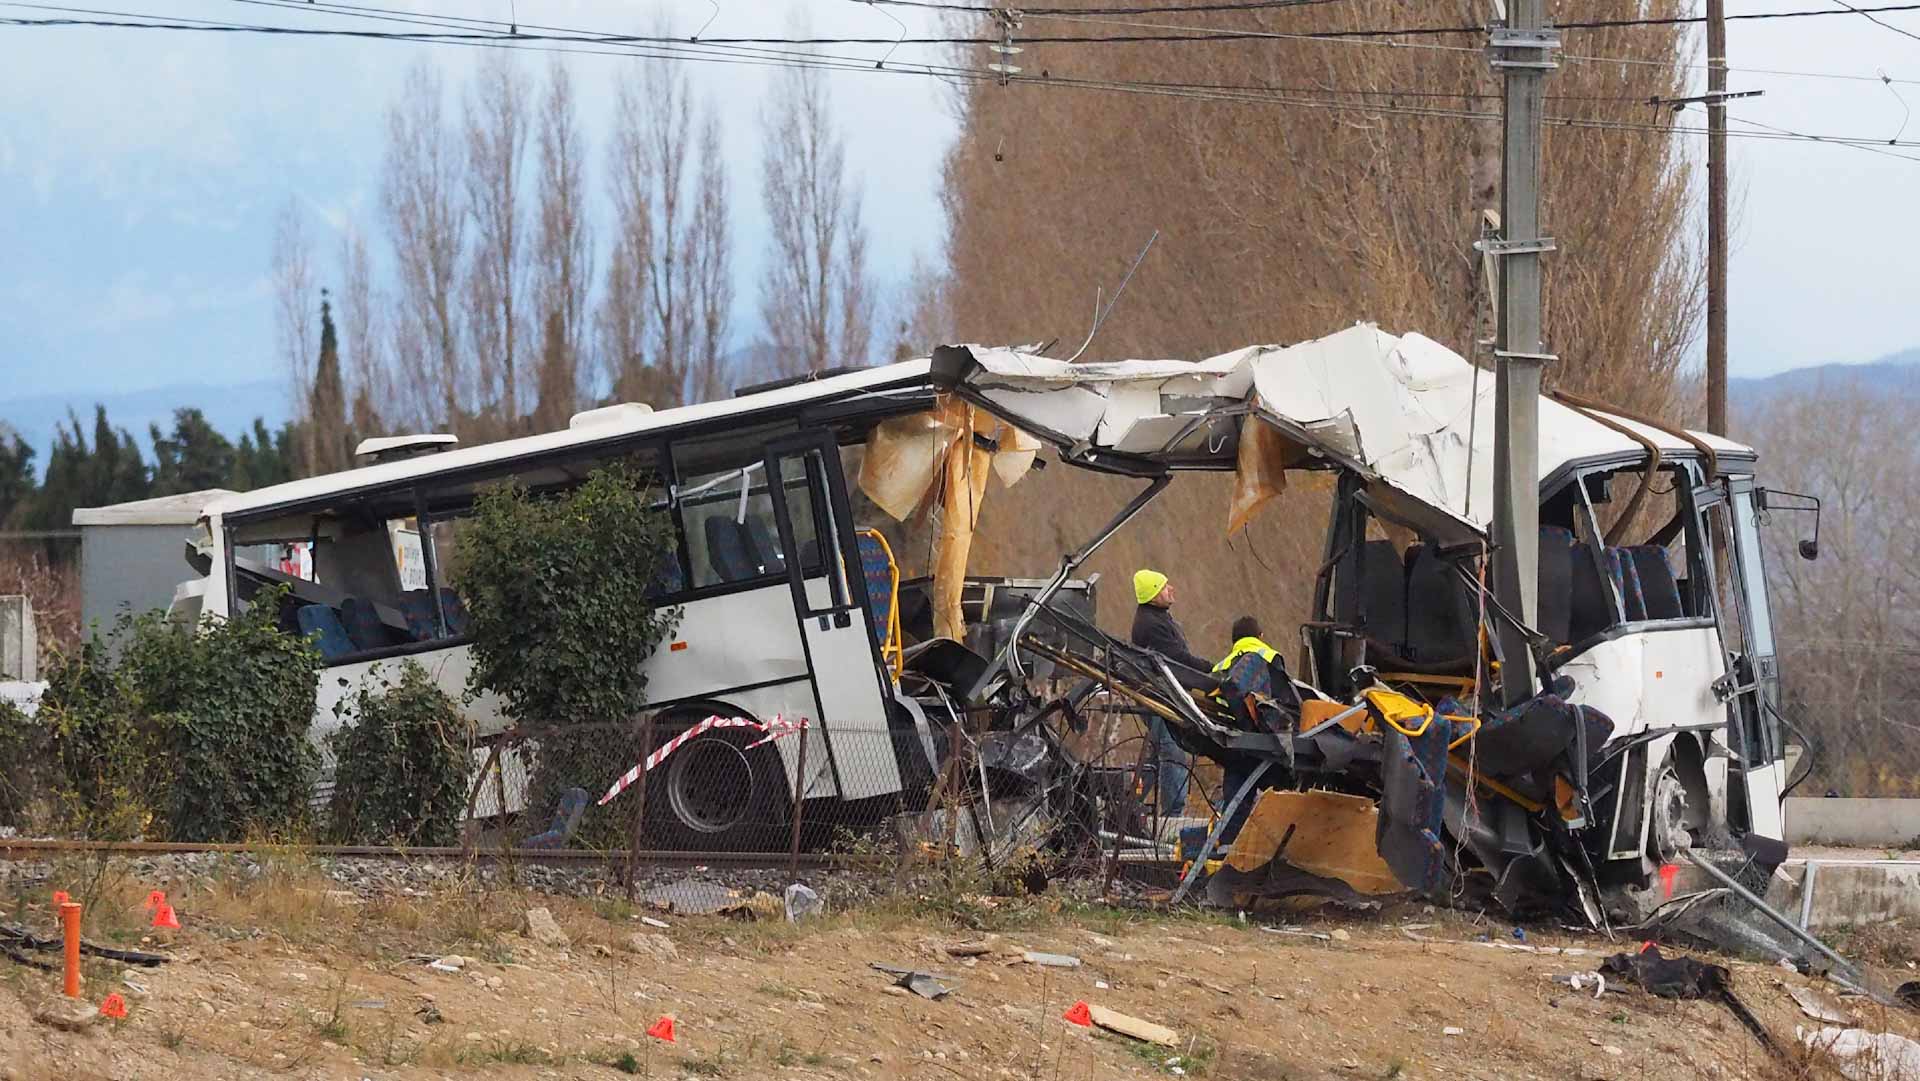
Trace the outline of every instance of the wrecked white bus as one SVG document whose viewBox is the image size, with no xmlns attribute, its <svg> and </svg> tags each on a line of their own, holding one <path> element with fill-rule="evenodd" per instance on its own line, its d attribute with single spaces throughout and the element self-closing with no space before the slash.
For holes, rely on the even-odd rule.
<svg viewBox="0 0 1920 1081">
<path fill-rule="evenodd" d="M 1073 364 L 1004 349 L 946 348 L 934 354 L 934 383 L 1048 443 L 1069 464 L 1141 478 L 1143 491 L 1091 544 L 1060 563 L 1059 582 L 1181 470 L 1234 471 L 1230 530 L 1278 495 L 1290 470 L 1329 470 L 1338 474 L 1322 563 L 1298 570 L 1315 581 L 1314 609 L 1301 627 L 1292 688 L 1264 662 L 1244 659 L 1227 675 L 1188 673 L 1098 631 L 1037 610 L 1030 626 L 1067 627 L 1078 644 L 1065 650 L 1015 639 L 993 668 L 1018 674 L 1027 653 L 1068 665 L 1162 717 L 1186 746 L 1229 767 L 1220 825 L 1240 830 L 1218 882 L 1285 892 L 1421 890 L 1435 895 L 1471 892 L 1514 909 L 1569 902 L 1597 921 L 1603 899 L 1622 914 L 1693 847 L 1744 847 L 1754 863 L 1778 862 L 1787 771 L 1775 647 L 1759 539 L 1770 495 L 1756 484 L 1751 448 L 1562 396 L 1539 402 L 1540 574 L 1532 619 L 1504 610 L 1483 587 L 1492 504 L 1494 379 L 1436 342 L 1363 325 L 1290 347 L 1254 347 L 1204 361 Z M 1539 682 L 1511 698 L 1500 694 L 1499 622 L 1521 626 Z M 1812 509 L 1802 497 L 1773 494 L 1776 509 Z M 1318 834 L 1345 832 L 1367 859 Z M 1046 715 L 1051 705 L 1035 699 L 1014 719 Z M 1259 802 L 1241 826 L 1233 801 Z"/>
<path fill-rule="evenodd" d="M 390 462 L 228 498 L 210 506 L 196 545 L 198 605 L 219 616 L 274 581 L 291 587 L 289 619 L 329 653 L 316 731 L 334 723 L 330 705 L 381 659 L 413 655 L 456 691 L 467 675 L 459 602 L 444 567 L 475 491 L 509 477 L 537 490 L 565 487 L 614 456 L 653 476 L 678 528 L 678 571 L 658 599 L 685 609 L 676 641 L 647 661 L 661 740 L 706 715 L 810 717 L 802 780 L 800 740 L 784 739 L 751 752 L 727 730 L 712 731 L 649 782 L 650 830 L 658 847 L 766 850 L 765 812 L 801 795 L 824 806 L 884 798 L 908 810 L 957 750 L 968 766 L 950 777 L 981 804 L 973 829 L 1025 847 L 1059 843 L 1033 824 L 1074 819 L 1102 838 L 1128 829 L 1096 801 L 1112 800 L 1064 735 L 1089 701 L 1118 701 L 1162 719 L 1189 749 L 1225 763 L 1231 781 L 1211 843 L 1250 806 L 1229 853 L 1230 872 L 1276 886 L 1351 887 L 1355 861 L 1309 837 L 1332 828 L 1364 843 L 1374 864 L 1360 892 L 1476 890 L 1511 908 L 1570 903 L 1596 917 L 1602 896 L 1644 893 L 1660 867 L 1691 847 L 1780 838 L 1787 771 L 1774 644 L 1757 532 L 1769 505 L 1749 448 L 1569 399 L 1540 402 L 1540 581 L 1532 617 L 1505 611 L 1480 589 L 1491 511 L 1493 379 L 1434 341 L 1363 325 L 1295 346 L 1252 347 L 1207 360 L 1072 364 L 1017 350 L 944 346 L 929 359 L 748 390 L 731 399 L 663 411 L 621 405 L 577 416 L 566 431 Z M 1286 686 L 1183 671 L 1100 631 L 1079 569 L 1182 471 L 1234 473 L 1233 528 L 1278 494 L 1295 469 L 1336 473 L 1324 561 L 1295 571 L 1317 585 Z M 1016 482 L 1046 446 L 1062 464 L 1141 480 L 1142 492 L 1040 584 L 968 583 L 967 550 L 989 477 Z M 897 520 L 937 514 L 929 581 L 907 584 L 854 514 L 855 500 Z M 1498 707 L 1502 623 L 1521 627 L 1541 677 L 1521 707 Z M 249 545 L 292 539 L 311 545 L 313 576 L 297 579 L 248 558 Z M 396 572 L 392 536 L 410 527 L 421 537 L 420 580 L 409 589 Z M 476 703 L 482 732 L 507 722 Z M 995 815 L 996 799 L 1025 809 Z"/>
<path fill-rule="evenodd" d="M 936 405 L 925 361 L 745 388 L 730 399 L 660 411 L 626 403 L 578 414 L 566 430 L 454 450 L 446 437 L 383 440 L 369 450 L 413 455 L 218 499 L 209 505 L 188 550 L 202 577 L 179 588 L 174 615 L 183 620 L 230 615 L 266 586 L 285 586 L 282 626 L 314 638 L 324 660 L 312 736 L 318 741 L 341 724 L 333 706 L 366 680 L 396 679 L 400 659 L 413 659 L 456 697 L 465 691 L 470 662 L 457 579 L 458 537 L 479 490 L 509 479 L 536 493 L 574 486 L 598 466 L 617 459 L 650 481 L 676 528 L 677 549 L 653 600 L 683 610 L 675 638 L 647 659 L 655 748 L 711 715 L 807 723 L 804 735 L 748 751 L 756 733 L 717 727 L 678 747 L 649 781 L 648 841 L 658 848 L 767 851 L 786 848 L 784 821 L 796 791 L 810 801 L 809 821 L 831 821 L 830 807 L 924 791 L 938 754 L 922 701 L 939 710 L 944 701 L 908 670 L 899 627 L 927 621 L 933 601 L 925 580 L 903 582 L 885 538 L 854 518 L 842 456 L 887 419 L 926 413 Z M 1003 624 L 1023 585 L 1007 579 L 973 579 L 944 601 Z M 523 784 L 513 783 L 503 802 L 487 784 L 477 792 L 476 817 L 552 810 L 517 805 Z M 467 707 L 484 741 L 512 725 L 489 695 Z M 265 556 L 285 544 L 301 546 L 297 565 Z M 525 761 L 508 751 L 501 768 L 525 774 Z"/>
</svg>

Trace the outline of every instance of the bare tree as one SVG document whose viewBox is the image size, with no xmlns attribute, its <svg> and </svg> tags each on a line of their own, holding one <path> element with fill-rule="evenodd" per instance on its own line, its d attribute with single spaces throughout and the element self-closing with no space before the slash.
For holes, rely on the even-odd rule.
<svg viewBox="0 0 1920 1081">
<path fill-rule="evenodd" d="M 906 282 L 894 304 L 896 320 L 891 360 L 898 361 L 929 354 L 933 347 L 954 341 L 950 284 L 934 265 L 922 258 L 916 258 Z"/>
<path fill-rule="evenodd" d="M 492 428 L 509 430 L 518 425 L 523 409 L 521 378 L 526 251 L 520 202 L 522 171 L 529 129 L 527 80 L 509 53 L 500 50 L 483 61 L 465 102 L 466 170 L 464 179 L 476 243 L 467 284 L 469 300 L 468 327 L 477 363 L 473 374 L 478 383 L 473 400 L 476 413 L 493 420 Z"/>
<path fill-rule="evenodd" d="M 389 112 L 382 203 L 397 267 L 398 301 L 394 331 L 395 360 L 407 394 L 422 421 L 443 423 L 456 432 L 464 428 L 461 392 L 461 334 L 456 302 L 464 237 L 464 215 L 459 196 L 459 154 L 453 149 L 444 120 L 444 90 L 438 73 L 423 61 L 410 70 L 401 96 Z"/>
<path fill-rule="evenodd" d="M 556 58 L 550 66 L 537 124 L 539 208 L 534 252 L 533 291 L 542 333 L 540 372 L 535 414 L 537 430 L 549 430 L 563 426 L 580 402 L 581 359 L 585 350 L 586 311 L 592 260 L 585 186 L 585 156 L 575 108 L 573 84 L 565 66 Z"/>
<path fill-rule="evenodd" d="M 317 309 L 317 286 L 314 278 L 311 242 L 297 198 L 290 197 L 277 216 L 271 255 L 271 276 L 275 294 L 275 334 L 277 346 L 288 377 L 292 409 L 300 434 L 299 460 L 310 463 L 314 458 L 311 425 L 304 423 L 311 415 L 315 357 L 313 316 Z"/>
<path fill-rule="evenodd" d="M 1205 49 L 1117 49 L 1098 45 L 1047 46 L 1046 66 L 1057 76 L 1164 83 L 1341 87 L 1340 95 L 1300 95 L 1326 108 L 1237 99 L 1069 91 L 1042 84 L 968 84 L 959 93 L 960 132 L 948 155 L 942 189 L 948 212 L 947 290 L 956 332 L 963 341 L 1044 341 L 1085 336 L 1096 287 L 1111 290 L 1155 228 L 1161 232 L 1087 357 L 1202 356 L 1254 342 L 1290 342 L 1325 334 L 1364 318 L 1394 331 L 1418 330 L 1472 356 L 1486 315 L 1481 266 L 1469 244 L 1480 232 L 1500 144 L 1498 123 L 1450 114 L 1483 112 L 1499 85 L 1482 59 L 1427 50 L 1362 47 L 1273 35 L 1383 26 L 1406 12 L 1391 0 L 1277 7 L 1210 17 L 1208 25 L 1270 36 Z M 1543 223 L 1559 243 L 1545 266 L 1546 324 L 1552 349 L 1564 359 L 1549 375 L 1561 384 L 1637 411 L 1668 415 L 1699 316 L 1698 266 L 1686 217 L 1690 164 L 1681 138 L 1553 125 L 1546 136 Z M 1088 568 L 1109 574 L 1178 560 L 1190 569 L 1181 592 L 1196 649 L 1221 649 L 1234 616 L 1304 619 L 1327 491 L 1307 477 L 1240 537 L 1192 529 L 1193 521 L 1225 521 L 1226 490 L 1211 477 L 1175 486 Z M 1685 93 L 1687 38 L 1683 31 L 1644 26 L 1583 32 L 1582 52 L 1624 58 L 1620 64 L 1566 63 L 1553 76 L 1554 114 L 1600 121 L 1622 115 L 1608 99 Z M 981 573 L 1028 573 L 1046 553 L 1074 546 L 1125 496 L 1084 484 L 1029 479 L 983 516 L 974 567 Z M 1479 23 L 1486 0 L 1437 0 L 1426 14 Z M 1472 110 L 1413 109 L 1403 89 L 1482 103 Z M 1649 0 L 1635 9 L 1652 19 L 1687 14 L 1680 0 Z"/>
<path fill-rule="evenodd" d="M 342 233 L 339 259 L 342 287 L 338 295 L 339 325 L 350 410 L 349 419 L 352 429 L 363 437 L 379 433 L 384 427 L 382 409 L 389 409 L 390 384 L 383 360 L 382 333 L 378 308 L 381 299 L 374 286 L 371 261 L 364 234 L 352 224 Z"/>
<path fill-rule="evenodd" d="M 708 401 L 726 393 L 725 350 L 730 329 L 732 297 L 729 191 L 717 117 L 709 110 L 701 129 L 698 194 L 690 240 L 693 287 L 698 304 L 696 335 L 687 384 L 690 401 Z"/>
<path fill-rule="evenodd" d="M 693 101 L 687 77 L 665 61 L 650 59 L 622 78 L 618 90 L 612 186 L 620 239 L 608 269 L 602 337 L 617 330 L 628 340 L 619 343 L 611 374 L 620 397 L 642 397 L 659 405 L 704 398 L 717 392 L 731 300 L 728 206 L 717 119 Z"/>
<path fill-rule="evenodd" d="M 620 82 L 616 96 L 615 130 L 608 149 L 608 186 L 614 225 L 601 302 L 595 318 L 601 360 L 615 400 L 645 400 L 653 382 L 648 373 L 650 308 L 646 296 L 647 276 L 652 248 L 652 171 L 643 134 L 643 106 L 637 84 L 628 77 Z"/>
<path fill-rule="evenodd" d="M 649 311 L 657 364 L 684 380 L 697 314 L 692 298 L 691 218 L 686 181 L 690 168 L 692 123 L 688 79 L 665 59 L 642 61 L 637 96 L 642 105 L 639 117 L 650 179 L 651 246 L 648 256 Z"/>
<path fill-rule="evenodd" d="M 772 232 L 771 262 L 762 285 L 762 314 L 781 374 L 796 374 L 849 363 L 866 363 L 874 299 L 865 270 L 860 186 L 845 177 L 844 146 L 831 121 L 829 96 L 820 69 L 795 65 L 781 70 L 772 101 L 763 113 L 763 193 Z"/>
<path fill-rule="evenodd" d="M 1920 543 L 1910 525 L 1920 513 L 1920 453 L 1910 435 L 1920 421 L 1920 392 L 1888 382 L 1874 383 L 1855 373 L 1826 377 L 1810 387 L 1787 388 L 1756 408 L 1735 411 L 1740 434 L 1757 445 L 1762 482 L 1822 499 L 1819 559 L 1800 559 L 1795 546 L 1813 525 L 1807 516 L 1773 511 L 1761 526 L 1787 716 L 1811 737 L 1815 750 L 1814 783 L 1849 796 L 1914 796 L 1920 791 L 1920 734 L 1911 708 L 1920 680 L 1905 661 L 1920 654 Z"/>
</svg>

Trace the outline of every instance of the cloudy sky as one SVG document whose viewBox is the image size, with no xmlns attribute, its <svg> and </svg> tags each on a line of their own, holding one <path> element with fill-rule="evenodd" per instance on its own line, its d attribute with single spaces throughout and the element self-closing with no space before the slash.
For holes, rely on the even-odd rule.
<svg viewBox="0 0 1920 1081">
<path fill-rule="evenodd" d="M 342 223 L 375 223 L 384 113 L 411 62 L 429 54 L 457 87 L 481 50 L 375 41 L 102 29 L 0 27 L 0 268 L 0 402 L 36 395 L 75 399 L 182 383 L 237 384 L 276 378 L 266 265 L 274 215 L 291 195 L 310 211 L 323 254 L 331 258 Z M 1733 140 L 1738 223 L 1732 266 L 1732 366 L 1738 376 L 1827 361 L 1861 361 L 1920 344 L 1920 216 L 1911 212 L 1920 172 L 1919 148 L 1885 154 L 1798 142 Z M 1920 140 L 1920 117 L 1908 124 L 1907 102 L 1920 106 L 1920 44 L 1854 16 L 1732 24 L 1732 89 L 1764 89 L 1765 97 L 1736 103 L 1733 115 L 1795 131 Z M 916 258 L 936 257 L 940 225 L 936 188 L 941 154 L 954 129 L 944 86 L 936 80 L 859 71 L 829 77 L 853 170 L 865 182 L 875 268 L 886 282 L 902 279 Z M 802 13 L 820 35 L 883 36 L 898 32 L 888 10 L 917 32 L 935 28 L 925 13 L 833 0 L 667 0 L 675 33 L 690 34 L 715 15 L 707 36 L 780 34 Z M 749 322 L 761 235 L 755 123 L 767 69 L 701 63 L 690 68 L 696 90 L 721 103 L 734 185 L 742 322 Z M 651 11 L 633 0 L 358 0 L 368 6 L 501 18 L 610 32 L 649 32 Z M 108 8 L 150 15 L 284 25 L 368 27 L 365 21 L 228 0 L 113 0 Z M 584 126 L 596 141 L 606 130 L 617 57 L 567 56 L 581 91 Z M 0 17 L 57 18 L 38 4 L 0 3 Z M 1734 12 L 1778 10 L 1806 0 L 1733 0 Z M 1882 16 L 1920 32 L 1920 13 Z M 1856 76 L 1848 79 L 1766 74 L 1754 69 Z M 843 47 L 876 58 L 885 49 Z"/>
</svg>

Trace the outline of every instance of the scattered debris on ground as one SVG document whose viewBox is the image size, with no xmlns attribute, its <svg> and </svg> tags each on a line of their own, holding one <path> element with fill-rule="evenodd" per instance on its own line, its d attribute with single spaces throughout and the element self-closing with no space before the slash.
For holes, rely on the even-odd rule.
<svg viewBox="0 0 1920 1081">
<path fill-rule="evenodd" d="M 530 1079 L 614 1077 L 628 1062 L 659 1077 L 873 1081 L 896 1078 L 1168 1077 L 1338 1079 L 1800 1079 L 1807 1062 L 1882 1061 L 1920 1033 L 1920 1017 L 1835 995 L 1832 985 L 1766 963 L 1726 960 L 1726 982 L 1786 1054 L 1770 1054 L 1713 1000 L 1664 999 L 1611 976 L 1596 998 L 1596 983 L 1554 982 L 1620 948 L 1597 937 L 1530 925 L 1526 943 L 1469 915 L 1403 905 L 1372 916 L 1300 914 L 1286 936 L 1229 915 L 1102 906 L 1055 895 L 995 899 L 913 890 L 788 921 L 668 915 L 609 890 L 569 895 L 448 878 L 448 887 L 355 891 L 360 903 L 343 905 L 326 896 L 339 882 L 314 860 L 224 862 L 205 875 L 162 882 L 182 914 L 182 931 L 154 931 L 141 900 L 157 885 L 125 864 L 90 868 L 88 940 L 173 958 L 152 969 L 89 955 L 82 1000 L 61 999 L 58 974 L 0 963 L 0 1077 L 225 1078 L 424 1081 L 456 1075 Z M 44 881 L 0 881 L 0 919 L 43 937 L 55 926 Z M 110 992 L 123 994 L 124 1020 L 94 1017 L 77 1033 L 34 1018 L 98 1008 Z M 1810 1025 L 1796 989 L 1853 1014 L 1861 1027 Z M 549 947 L 527 933 L 541 909 L 569 945 Z M 722 889 L 785 893 L 777 874 L 764 883 L 715 878 Z M 645 1035 L 665 1015 L 677 1018 L 672 1045 Z M 1026 963 L 1028 953 L 1078 959 L 1078 968 Z M 836 880 L 822 875 L 807 884 L 832 897 Z M 1085 1028 L 1065 1016 L 1086 1003 Z"/>
</svg>

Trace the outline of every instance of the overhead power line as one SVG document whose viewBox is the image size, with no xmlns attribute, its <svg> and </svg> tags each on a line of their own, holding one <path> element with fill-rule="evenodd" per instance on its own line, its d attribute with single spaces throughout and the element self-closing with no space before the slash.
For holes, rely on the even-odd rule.
<svg viewBox="0 0 1920 1081">
<path fill-rule="evenodd" d="M 1859 8 L 1847 3 L 1843 0 L 1832 0 L 1842 8 L 1851 13 L 1863 16 L 1873 23 L 1894 33 L 1920 41 L 1920 35 L 1875 17 L 1871 11 Z"/>
<path fill-rule="evenodd" d="M 972 68 L 920 63 L 877 67 L 865 58 L 824 57 L 808 52 L 773 55 L 777 50 L 749 49 L 716 39 L 694 42 L 656 36 L 631 41 L 627 35 L 532 37 L 536 43 L 554 41 L 572 45 L 615 45 L 627 48 L 568 48 L 526 43 L 530 35 L 496 34 L 441 35 L 363 31 L 333 31 L 333 35 L 417 43 L 506 48 L 533 51 L 650 57 L 689 62 L 801 67 L 932 77 L 954 82 L 1001 80 L 1001 74 Z M 1498 113 L 1399 103 L 1391 100 L 1384 104 L 1310 96 L 1330 92 L 1318 87 L 1307 93 L 1261 85 L 1162 83 L 1081 78 L 1043 73 L 1011 75 L 1007 81 L 1025 85 L 1126 93 L 1170 98 L 1339 111 L 1370 115 L 1394 115 L 1492 122 L 1499 120 Z M 101 12 L 125 21 L 67 19 L 59 20 L 0 19 L 0 26 L 76 25 L 134 29 L 244 31 L 254 26 L 198 20 L 170 24 L 140 21 L 124 12 Z M 1862 147 L 1916 162 L 1920 159 L 1885 148 L 1920 149 L 1920 142 L 1812 135 L 1780 129 L 1728 133 L 1735 137 Z M 1705 128 L 1551 115 L 1545 122 L 1565 128 L 1672 135 L 1704 133 Z M 52 6 L 0 0 L 0 7 L 48 8 Z M 770 39 L 800 43 L 801 39 Z"/>
<path fill-rule="evenodd" d="M 989 14 L 1002 10 L 1017 10 L 1020 15 L 1097 14 L 1125 15 L 1235 12 L 1307 7 L 1340 2 L 1344 0 L 1248 0 L 1233 2 L 1098 8 L 997 8 L 993 6 L 943 3 L 932 0 L 855 0 L 860 2 L 925 9 Z"/>
<path fill-rule="evenodd" d="M 580 35 L 537 32 L 482 33 L 450 30 L 430 33 L 215 23 L 203 20 L 150 21 L 130 24 L 94 19 L 13 19 L 0 20 L 0 24 L 19 26 L 138 26 L 153 29 L 302 36 L 414 40 L 510 39 L 527 42 L 584 40 Z M 1114 35 L 1017 35 L 1020 44 L 1130 44 L 1224 42 L 1282 37 L 1302 39 L 1385 38 L 1487 33 L 1487 26 L 1411 27 L 1300 32 L 1291 34 L 1170 25 L 1181 33 Z M 999 43 L 1003 38 L 978 36 L 904 37 L 719 37 L 698 39 L 711 44 L 846 45 L 966 45 Z M 1728 16 L 1729 20 L 1763 20 L 1920 11 L 1919 2 L 1868 8 L 1829 9 L 1755 13 Z M 1561 30 L 1672 26 L 1703 22 L 1704 16 L 1573 21 L 1557 24 Z M 585 41 L 612 44 L 683 44 L 691 40 L 659 35 L 597 34 Z M 110 18 L 118 13 L 27 3 L 8 3 L 9 7 L 75 12 Z M 1043 17 L 1065 19 L 1069 15 L 1051 15 Z"/>
</svg>

